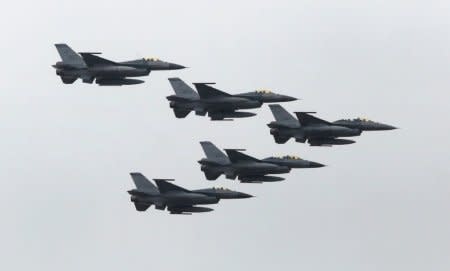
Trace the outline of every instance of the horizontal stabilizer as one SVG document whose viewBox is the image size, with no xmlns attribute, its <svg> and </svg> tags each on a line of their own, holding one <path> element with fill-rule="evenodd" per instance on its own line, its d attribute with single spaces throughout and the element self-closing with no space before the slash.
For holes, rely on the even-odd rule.
<svg viewBox="0 0 450 271">
<path fill-rule="evenodd" d="M 207 180 L 215 180 L 223 173 L 220 171 L 215 170 L 211 169 L 207 169 L 209 168 L 203 170 L 203 171 Z"/>
<path fill-rule="evenodd" d="M 287 136 L 274 135 L 274 139 L 277 144 L 283 144 L 287 142 L 290 138 L 291 137 Z"/>
<path fill-rule="evenodd" d="M 79 77 L 71 76 L 60 76 L 61 79 L 64 84 L 71 84 L 75 82 L 78 78 Z"/>
<path fill-rule="evenodd" d="M 136 202 L 134 202 L 134 203 L 136 210 L 142 212 L 147 210 L 151 205 L 152 204 L 147 204 Z"/>
<path fill-rule="evenodd" d="M 173 110 L 176 117 L 177 118 L 184 118 L 192 111 L 190 110 L 176 108 L 173 109 Z"/>
<path fill-rule="evenodd" d="M 95 78 L 94 76 L 90 76 L 90 75 L 86 73 L 87 74 L 84 74 L 80 76 L 83 82 L 86 83 L 93 83 L 93 82 Z"/>
<path fill-rule="evenodd" d="M 88 67 L 98 66 L 111 65 L 116 65 L 118 64 L 114 62 L 104 58 L 102 58 L 96 55 L 88 53 L 81 53 L 81 55 L 83 58 L 83 59 Z"/>
</svg>

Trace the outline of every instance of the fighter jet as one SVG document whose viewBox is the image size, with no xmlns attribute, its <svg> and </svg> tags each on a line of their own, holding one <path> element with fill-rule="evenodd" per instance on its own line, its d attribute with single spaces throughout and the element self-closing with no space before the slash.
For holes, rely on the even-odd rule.
<svg viewBox="0 0 450 271">
<path fill-rule="evenodd" d="M 179 186 L 170 183 L 171 179 L 154 179 L 156 186 L 151 182 L 141 173 L 130 173 L 131 176 L 136 188 L 128 191 L 131 196 L 131 200 L 134 204 L 137 211 L 146 211 L 151 205 L 155 205 L 155 209 L 162 210 L 167 209 L 172 214 L 188 214 L 206 212 L 212 211 L 213 209 L 207 207 L 197 206 L 198 205 L 205 205 L 216 204 L 222 199 L 240 199 L 253 197 L 251 195 L 223 188 L 211 188 L 195 190 L 188 190 Z"/>
<path fill-rule="evenodd" d="M 229 120 L 233 118 L 242 118 L 254 116 L 257 114 L 249 112 L 236 111 L 242 109 L 251 109 L 261 107 L 263 103 L 284 102 L 293 101 L 298 99 L 289 96 L 277 94 L 267 90 L 258 90 L 250 92 L 233 95 L 224 92 L 210 86 L 216 83 L 193 83 L 197 91 L 195 91 L 183 81 L 178 78 L 168 78 L 175 94 L 167 97 L 170 102 L 170 107 L 173 108 L 176 118 L 185 118 L 191 111 L 195 111 L 196 115 L 205 116 L 207 113 L 211 120 Z"/>
<path fill-rule="evenodd" d="M 285 179 L 277 176 L 269 176 L 266 174 L 281 174 L 288 173 L 293 168 L 314 168 L 323 167 L 323 164 L 301 159 L 296 156 L 270 157 L 262 159 L 261 160 L 242 153 L 243 150 L 233 149 L 225 149 L 226 155 L 212 143 L 207 141 L 200 142 L 206 157 L 198 161 L 208 181 L 209 180 L 216 180 L 220 175 L 224 174 L 227 179 L 236 179 L 236 177 L 243 183 L 256 183 L 281 181 Z"/>
<path fill-rule="evenodd" d="M 144 58 L 135 60 L 120 62 L 116 62 L 99 57 L 97 52 L 87 52 L 78 54 L 66 44 L 54 44 L 62 60 L 52 66 L 56 69 L 56 73 L 65 84 L 71 84 L 79 78 L 85 83 L 92 83 L 95 81 L 99 85 L 117 86 L 139 84 L 145 82 L 142 80 L 127 78 L 134 77 L 147 76 L 151 71 L 158 70 L 171 70 L 182 69 L 186 67 L 180 65 L 162 61 L 155 58 Z"/>
<path fill-rule="evenodd" d="M 295 112 L 297 119 L 295 118 L 280 105 L 277 104 L 269 106 L 275 119 L 276 120 L 268 124 L 271 133 L 274 137 L 276 143 L 283 144 L 287 142 L 291 137 L 295 138 L 295 141 L 304 143 L 307 141 L 312 146 L 326 146 L 352 144 L 356 141 L 345 139 L 340 137 L 352 137 L 361 135 L 362 131 L 385 130 L 393 130 L 397 127 L 371 121 L 358 119 L 352 120 L 340 120 L 333 122 L 329 122 L 310 115 L 316 112 Z"/>
</svg>

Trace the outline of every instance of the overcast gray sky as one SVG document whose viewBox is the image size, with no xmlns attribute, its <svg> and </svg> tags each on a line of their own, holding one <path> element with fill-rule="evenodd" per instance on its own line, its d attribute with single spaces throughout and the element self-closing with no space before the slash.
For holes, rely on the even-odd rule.
<svg viewBox="0 0 450 271">
<path fill-rule="evenodd" d="M 5 270 L 300 270 L 322 271 L 399 270 L 450 270 L 449 98 L 450 76 L 450 1 L 219 1 L 66 1 L 39 1 L 11 1 L 3 5 L 0 14 L 2 74 L 0 105 L 0 213 L 0 269 Z M 229 122 L 213 122 L 191 115 L 183 120 L 175 119 L 165 97 L 172 93 L 167 77 L 178 76 L 189 82 L 214 81 L 218 88 L 231 92 L 245 91 L 263 87 L 303 99 L 286 105 L 290 111 L 313 110 L 326 120 L 362 116 L 401 127 L 396 131 L 364 133 L 354 145 L 329 148 L 314 148 L 292 142 L 276 146 L 266 126 L 273 118 L 265 105 L 256 117 Z M 186 70 L 152 73 L 141 86 L 103 87 L 79 83 L 64 86 L 50 66 L 60 58 L 52 44 L 65 41 L 78 51 L 103 51 L 104 57 L 119 60 L 153 56 L 190 67 Z M 203 156 L 199 140 L 210 140 L 223 148 L 245 148 L 249 154 L 261 157 L 277 154 L 291 154 L 329 165 L 325 168 L 293 171 L 285 182 L 259 185 L 241 184 L 221 178 L 215 183 L 206 181 L 196 161 Z M 140 171 L 149 177 L 175 178 L 177 184 L 190 188 L 225 186 L 255 195 L 251 200 L 221 201 L 214 212 L 190 216 L 173 216 L 152 209 L 144 213 L 136 212 L 125 191 L 132 187 L 129 171 Z"/>
</svg>

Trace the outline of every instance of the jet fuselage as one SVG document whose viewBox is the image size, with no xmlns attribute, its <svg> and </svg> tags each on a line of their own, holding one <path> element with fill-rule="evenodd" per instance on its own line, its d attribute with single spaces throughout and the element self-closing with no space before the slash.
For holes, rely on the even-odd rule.
<svg viewBox="0 0 450 271">
<path fill-rule="evenodd" d="M 285 166 L 291 168 L 312 168 L 323 167 L 324 165 L 319 163 L 302 159 L 290 159 L 273 157 L 269 157 L 262 160 L 263 161 L 275 164 L 282 166 Z"/>
<path fill-rule="evenodd" d="M 116 65 L 107 66 L 105 65 L 98 66 L 88 67 L 88 71 L 92 76 L 97 77 L 103 77 L 108 78 L 117 77 L 121 78 L 126 77 L 134 77 L 145 76 L 149 74 L 150 70 L 148 69 L 138 68 L 126 66 Z"/>
<path fill-rule="evenodd" d="M 336 125 L 321 125 L 301 126 L 298 128 L 291 128 L 279 126 L 274 122 L 268 125 L 271 127 L 271 134 L 278 134 L 284 136 L 299 138 L 306 138 L 304 139 L 313 138 L 318 138 L 341 137 L 348 137 L 359 136 L 362 131 L 358 129 L 345 127 Z"/>
<path fill-rule="evenodd" d="M 203 205 L 214 204 L 218 203 L 220 199 L 216 197 L 200 193 L 190 193 L 186 192 L 178 191 L 163 193 L 156 195 L 148 195 L 137 192 L 128 191 L 132 195 L 131 199 L 133 202 L 137 202 L 149 204 L 153 204 L 161 208 L 173 206 L 181 206 L 199 205 Z"/>
<path fill-rule="evenodd" d="M 372 121 L 365 119 L 356 119 L 352 120 L 339 120 L 332 123 L 334 124 L 354 129 L 358 129 L 362 131 L 376 131 L 391 130 L 398 129 L 395 127 L 390 125 Z"/>
<path fill-rule="evenodd" d="M 279 165 L 272 163 L 261 162 L 249 161 L 241 161 L 224 165 L 218 164 L 213 161 L 206 159 L 202 159 L 198 162 L 202 165 L 202 170 L 208 170 L 212 169 L 215 171 L 225 173 L 227 177 L 233 179 L 237 176 L 242 175 L 255 175 L 278 174 L 290 173 L 290 167 L 283 165 Z"/>
</svg>

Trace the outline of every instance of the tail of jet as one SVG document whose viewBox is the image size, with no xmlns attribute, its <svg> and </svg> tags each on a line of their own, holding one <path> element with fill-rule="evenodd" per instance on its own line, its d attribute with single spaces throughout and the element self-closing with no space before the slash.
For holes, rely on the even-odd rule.
<svg viewBox="0 0 450 271">
<path fill-rule="evenodd" d="M 157 187 L 146 178 L 143 174 L 139 173 L 135 172 L 137 173 L 130 173 L 130 174 L 137 189 L 138 190 L 145 193 L 152 195 L 156 195 L 159 194 L 159 191 Z"/>
<path fill-rule="evenodd" d="M 168 79 L 177 97 L 183 98 L 185 99 L 194 100 L 199 99 L 199 97 L 198 93 L 193 90 L 195 89 L 193 89 L 182 80 L 179 78 L 170 78 Z"/>
<path fill-rule="evenodd" d="M 202 141 L 200 143 L 207 158 L 209 160 L 216 163 L 224 165 L 229 164 L 230 164 L 230 159 L 212 143 L 208 141 Z"/>
<path fill-rule="evenodd" d="M 300 127 L 299 121 L 281 106 L 282 105 L 276 104 L 272 104 L 270 105 L 269 106 L 271 111 L 277 123 L 277 124 L 285 126 L 292 128 L 296 128 Z"/>
<path fill-rule="evenodd" d="M 82 57 L 73 50 L 66 44 L 55 44 L 55 46 L 62 60 L 65 65 L 70 66 L 76 69 L 82 69 L 87 67 Z"/>
</svg>

